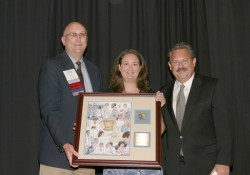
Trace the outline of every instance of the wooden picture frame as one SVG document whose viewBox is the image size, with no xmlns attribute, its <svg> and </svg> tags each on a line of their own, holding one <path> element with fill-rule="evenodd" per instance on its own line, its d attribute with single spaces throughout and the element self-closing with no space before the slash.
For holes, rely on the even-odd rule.
<svg viewBox="0 0 250 175">
<path fill-rule="evenodd" d="M 74 140 L 74 148 L 79 153 L 80 157 L 73 156 L 72 164 L 86 166 L 101 166 L 124 167 L 160 168 L 162 164 L 161 149 L 161 111 L 160 102 L 156 102 L 155 97 L 155 93 L 126 94 L 122 93 L 79 93 L 78 108 Z"/>
</svg>

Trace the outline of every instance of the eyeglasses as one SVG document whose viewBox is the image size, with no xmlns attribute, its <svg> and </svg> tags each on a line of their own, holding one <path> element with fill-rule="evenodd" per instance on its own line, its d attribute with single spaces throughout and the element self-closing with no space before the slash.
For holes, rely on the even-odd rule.
<svg viewBox="0 0 250 175">
<path fill-rule="evenodd" d="M 188 64 L 189 64 L 190 60 L 191 59 L 184 59 L 180 60 L 173 60 L 169 62 L 173 65 L 177 65 L 180 64 L 180 63 L 185 65 Z"/>
<path fill-rule="evenodd" d="M 64 37 L 71 36 L 69 37 L 75 38 L 79 37 L 82 38 L 87 37 L 87 32 L 82 32 L 78 34 L 74 32 L 70 32 L 69 34 L 64 35 Z"/>
</svg>

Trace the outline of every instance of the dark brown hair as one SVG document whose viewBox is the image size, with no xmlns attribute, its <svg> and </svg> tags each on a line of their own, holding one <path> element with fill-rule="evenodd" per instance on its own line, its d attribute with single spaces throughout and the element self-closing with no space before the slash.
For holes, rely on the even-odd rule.
<svg viewBox="0 0 250 175">
<path fill-rule="evenodd" d="M 122 60 L 125 55 L 129 54 L 133 54 L 138 58 L 141 69 L 137 78 L 137 87 L 140 91 L 141 93 L 146 92 L 148 91 L 150 87 L 149 88 L 148 69 L 147 64 L 143 56 L 137 51 L 133 49 L 129 49 L 120 53 L 118 57 L 115 59 L 111 73 L 111 77 L 109 87 L 113 92 L 118 92 L 120 93 L 124 91 L 124 84 L 123 79 L 121 73 L 119 69 L 119 65 L 121 65 Z"/>
</svg>

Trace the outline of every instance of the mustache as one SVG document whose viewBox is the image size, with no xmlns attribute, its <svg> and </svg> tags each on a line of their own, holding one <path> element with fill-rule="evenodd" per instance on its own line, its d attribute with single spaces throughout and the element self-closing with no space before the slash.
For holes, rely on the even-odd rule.
<svg viewBox="0 0 250 175">
<path fill-rule="evenodd" d="M 183 67 L 181 68 L 179 68 L 175 71 L 178 72 L 183 71 L 187 71 L 187 68 Z"/>
</svg>

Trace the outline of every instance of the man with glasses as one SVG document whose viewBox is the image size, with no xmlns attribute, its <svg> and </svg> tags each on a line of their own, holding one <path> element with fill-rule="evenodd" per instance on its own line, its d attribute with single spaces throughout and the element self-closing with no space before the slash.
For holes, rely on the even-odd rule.
<svg viewBox="0 0 250 175">
<path fill-rule="evenodd" d="M 100 70 L 97 66 L 83 58 L 83 55 L 87 46 L 88 37 L 86 28 L 78 22 L 72 22 L 67 25 L 61 38 L 62 43 L 65 47 L 65 51 L 54 58 L 46 60 L 41 67 L 39 78 L 39 95 L 40 109 L 42 117 L 42 129 L 40 139 L 39 155 L 40 171 L 40 175 L 62 175 L 60 174 L 73 175 L 80 174 L 95 175 L 95 169 L 83 167 L 79 168 L 72 164 L 72 155 L 79 156 L 72 145 L 73 141 L 74 132 L 73 130 L 77 109 L 78 96 L 79 92 L 96 92 L 101 91 L 102 87 Z"/>
</svg>

